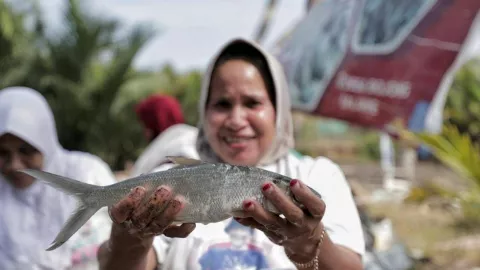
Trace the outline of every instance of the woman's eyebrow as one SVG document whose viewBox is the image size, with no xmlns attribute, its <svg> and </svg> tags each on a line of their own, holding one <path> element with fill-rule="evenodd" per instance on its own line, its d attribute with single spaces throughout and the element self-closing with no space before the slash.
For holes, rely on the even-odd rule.
<svg viewBox="0 0 480 270">
<path fill-rule="evenodd" d="M 244 97 L 258 99 L 268 99 L 268 96 L 262 94 L 257 92 L 252 92 L 254 93 L 249 93 L 244 95 Z"/>
</svg>

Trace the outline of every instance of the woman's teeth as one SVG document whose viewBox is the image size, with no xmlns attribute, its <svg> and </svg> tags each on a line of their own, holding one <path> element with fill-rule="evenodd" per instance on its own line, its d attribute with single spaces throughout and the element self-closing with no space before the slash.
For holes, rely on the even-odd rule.
<svg viewBox="0 0 480 270">
<path fill-rule="evenodd" d="M 246 138 L 230 137 L 226 137 L 225 140 L 228 143 L 238 143 L 247 141 L 251 139 L 252 138 Z"/>
</svg>

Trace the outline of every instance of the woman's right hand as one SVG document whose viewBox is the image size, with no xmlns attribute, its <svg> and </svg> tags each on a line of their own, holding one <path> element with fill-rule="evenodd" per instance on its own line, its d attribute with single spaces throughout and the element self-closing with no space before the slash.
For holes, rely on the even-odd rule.
<svg viewBox="0 0 480 270">
<path fill-rule="evenodd" d="M 147 198 L 147 190 L 143 187 L 136 187 L 123 199 L 109 208 L 110 216 L 115 225 L 122 227 L 125 232 L 143 239 L 148 238 L 152 238 L 157 235 L 164 234 L 164 236 L 182 238 L 186 237 L 195 229 L 195 224 L 185 223 L 180 226 L 172 225 L 176 215 L 185 207 L 185 199 L 181 196 L 173 196 L 170 188 L 166 186 L 160 186 Z"/>
<path fill-rule="evenodd" d="M 162 234 L 169 237 L 187 237 L 194 229 L 196 224 L 182 224 L 181 226 L 171 225 L 176 216 L 185 206 L 185 201 L 183 197 L 179 196 L 173 197 L 170 187 L 160 186 L 147 198 L 147 190 L 142 187 L 136 187 L 125 197 L 113 206 L 109 207 L 108 211 L 113 222 L 110 239 L 103 243 L 99 249 L 97 256 L 98 258 L 100 269 L 104 270 L 115 269 L 155 269 L 158 261 L 157 255 L 152 246 L 154 236 Z"/>
</svg>

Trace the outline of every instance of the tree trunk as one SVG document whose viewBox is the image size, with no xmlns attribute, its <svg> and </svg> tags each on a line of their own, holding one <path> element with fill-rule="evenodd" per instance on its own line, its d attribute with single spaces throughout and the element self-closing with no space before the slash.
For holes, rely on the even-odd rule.
<svg viewBox="0 0 480 270">
<path fill-rule="evenodd" d="M 267 31 L 271 23 L 271 20 L 273 16 L 274 12 L 275 9 L 279 1 L 275 0 L 270 0 L 266 5 L 262 18 L 260 25 L 257 29 L 254 39 L 256 42 L 261 43 L 264 38 Z"/>
</svg>

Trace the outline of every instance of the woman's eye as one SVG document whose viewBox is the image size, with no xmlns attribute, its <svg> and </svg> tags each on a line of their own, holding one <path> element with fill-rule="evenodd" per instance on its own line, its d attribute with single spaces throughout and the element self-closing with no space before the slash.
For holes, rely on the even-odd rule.
<svg viewBox="0 0 480 270">
<path fill-rule="evenodd" d="M 1 149 L 0 150 L 0 159 L 7 159 L 9 156 L 9 152 L 7 150 Z"/>
<path fill-rule="evenodd" d="M 37 153 L 37 150 L 34 148 L 30 146 L 21 146 L 19 149 L 19 153 L 20 153 L 27 156 Z"/>
<path fill-rule="evenodd" d="M 247 101 L 245 105 L 246 105 L 246 107 L 250 108 L 254 108 L 262 104 L 260 103 L 262 102 L 260 102 L 256 100 L 251 100 Z"/>
<path fill-rule="evenodd" d="M 214 106 L 217 108 L 226 109 L 230 107 L 231 107 L 231 106 L 230 102 L 229 102 L 225 100 L 221 100 L 217 102 L 216 102 Z"/>
</svg>

